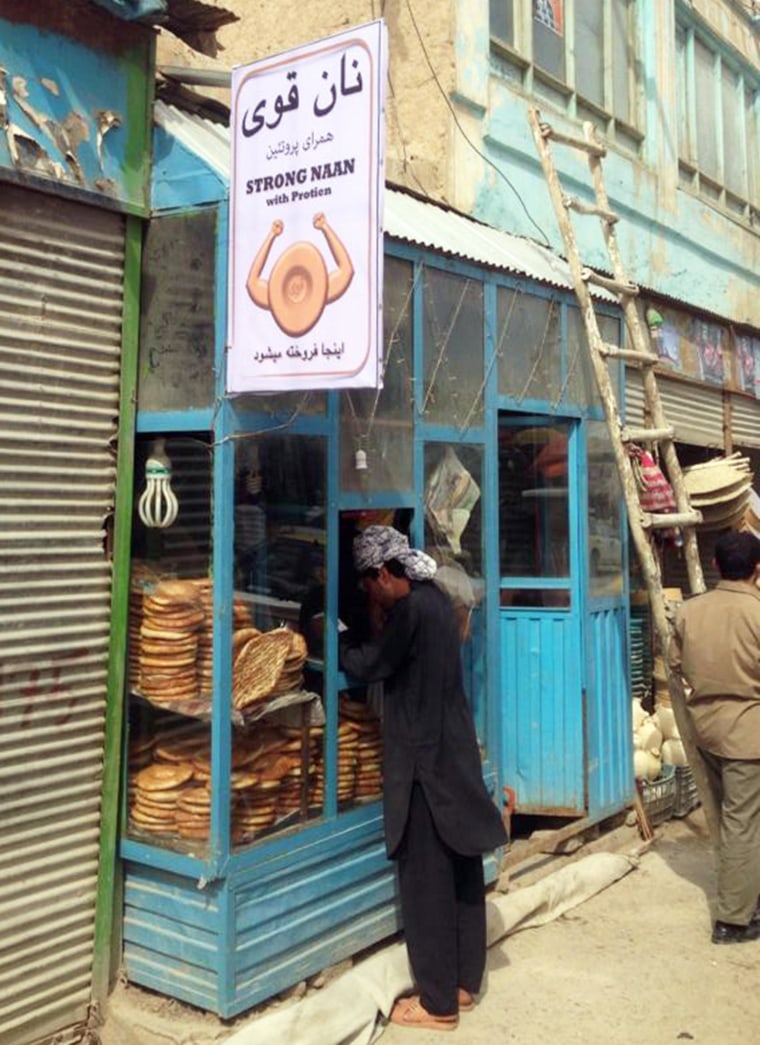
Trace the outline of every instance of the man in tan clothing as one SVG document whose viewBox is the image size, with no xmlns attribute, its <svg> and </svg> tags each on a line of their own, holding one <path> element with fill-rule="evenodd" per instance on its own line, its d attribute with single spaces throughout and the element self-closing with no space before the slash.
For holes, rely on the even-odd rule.
<svg viewBox="0 0 760 1045">
<path fill-rule="evenodd" d="M 760 540 L 751 533 L 726 533 L 717 540 L 714 559 L 722 578 L 714 590 L 686 601 L 679 610 L 669 660 L 672 669 L 680 673 L 692 689 L 686 697 L 701 754 L 722 810 L 718 851 L 718 908 L 711 941 L 723 944 L 760 939 L 760 686 Z"/>
</svg>

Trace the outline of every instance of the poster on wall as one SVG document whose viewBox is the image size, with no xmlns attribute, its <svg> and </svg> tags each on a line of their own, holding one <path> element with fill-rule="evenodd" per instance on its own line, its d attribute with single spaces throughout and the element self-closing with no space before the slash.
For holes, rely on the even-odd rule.
<svg viewBox="0 0 760 1045">
<path fill-rule="evenodd" d="M 701 376 L 704 381 L 716 384 L 723 384 L 724 378 L 724 362 L 722 344 L 723 335 L 722 329 L 719 325 L 699 320 L 694 320 L 694 341 L 697 347 L 701 368 Z"/>
<path fill-rule="evenodd" d="M 760 339 L 740 335 L 736 340 L 737 349 L 738 377 L 739 388 L 743 391 L 760 398 Z"/>
<path fill-rule="evenodd" d="M 659 359 L 662 364 L 670 366 L 677 370 L 681 370 L 680 347 L 680 337 L 677 328 L 669 323 L 663 323 L 658 332 L 657 337 L 652 340 Z"/>
<path fill-rule="evenodd" d="M 231 125 L 233 129 L 230 198 L 227 387 L 229 394 L 304 389 L 379 387 L 381 374 L 382 206 L 384 187 L 384 97 L 387 56 L 386 25 L 380 20 L 233 70 Z"/>
</svg>

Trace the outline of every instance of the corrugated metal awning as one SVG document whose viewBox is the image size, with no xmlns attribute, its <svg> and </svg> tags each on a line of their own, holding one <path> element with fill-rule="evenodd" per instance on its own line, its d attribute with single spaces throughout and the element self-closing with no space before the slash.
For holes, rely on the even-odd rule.
<svg viewBox="0 0 760 1045">
<path fill-rule="evenodd" d="M 562 258 L 534 241 L 494 228 L 449 208 L 398 189 L 386 187 L 384 205 L 384 233 L 391 239 L 468 261 L 514 275 L 521 275 L 558 288 L 572 290 L 569 266 Z M 158 125 L 206 163 L 220 176 L 230 181 L 230 128 L 157 100 L 154 108 L 155 120 Z M 598 299 L 617 304 L 615 296 L 600 288 L 594 286 L 591 291 Z"/>
<path fill-rule="evenodd" d="M 385 233 L 394 239 L 514 274 L 525 275 L 544 283 L 570 290 L 572 286 L 568 264 L 562 258 L 535 242 L 491 227 L 453 210 L 398 190 L 387 188 L 385 198 Z M 594 287 L 594 295 L 616 303 L 616 298 L 605 292 L 597 294 Z"/>
</svg>

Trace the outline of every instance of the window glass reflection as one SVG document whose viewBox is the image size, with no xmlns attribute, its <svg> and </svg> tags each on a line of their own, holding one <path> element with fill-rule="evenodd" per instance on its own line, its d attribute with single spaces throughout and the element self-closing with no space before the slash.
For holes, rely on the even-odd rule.
<svg viewBox="0 0 760 1045">
<path fill-rule="evenodd" d="M 618 595 L 622 589 L 622 566 L 623 544 L 621 537 L 621 517 L 620 512 L 621 490 L 619 477 L 606 424 L 602 422 L 589 422 L 587 440 L 588 480 L 588 553 L 590 596 Z"/>
<path fill-rule="evenodd" d="M 559 302 L 527 294 L 520 290 L 499 287 L 497 300 L 498 314 L 497 349 L 499 372 L 499 392 L 513 397 L 519 402 L 528 399 L 555 401 L 560 394 L 561 373 L 560 307 Z"/>
<path fill-rule="evenodd" d="M 499 534 L 501 576 L 542 577 L 568 577 L 569 568 L 568 426 L 560 423 L 550 425 L 501 425 L 499 432 Z"/>
<path fill-rule="evenodd" d="M 413 272 L 411 263 L 386 256 L 384 270 L 383 334 L 383 387 L 379 389 L 345 389 L 341 394 L 340 482 L 343 491 L 411 490 L 412 484 L 413 323 Z"/>
<path fill-rule="evenodd" d="M 482 282 L 456 276 L 427 267 L 424 271 L 423 300 L 424 321 L 423 334 L 423 356 L 424 370 L 422 410 L 427 421 L 438 422 L 464 429 L 482 424 L 484 413 L 483 389 L 484 363 L 483 286 Z"/>
</svg>

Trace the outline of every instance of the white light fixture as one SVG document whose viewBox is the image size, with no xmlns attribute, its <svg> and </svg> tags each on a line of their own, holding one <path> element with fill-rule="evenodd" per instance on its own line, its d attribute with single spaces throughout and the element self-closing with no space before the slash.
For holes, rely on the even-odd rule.
<svg viewBox="0 0 760 1045">
<path fill-rule="evenodd" d="M 178 502 L 170 484 L 172 471 L 171 463 L 165 451 L 165 439 L 159 438 L 154 441 L 145 466 L 146 488 L 138 501 L 138 513 L 145 526 L 149 528 L 168 528 L 175 522 L 178 512 Z"/>
</svg>

